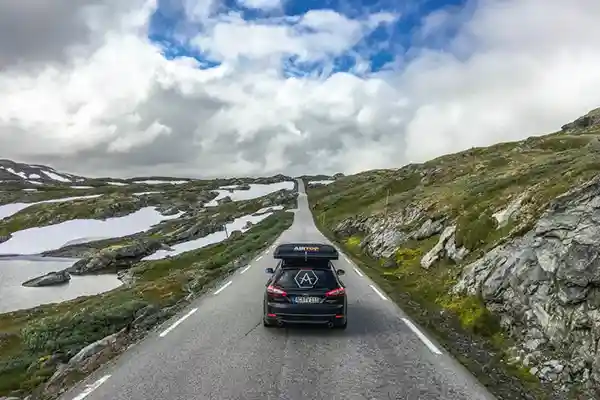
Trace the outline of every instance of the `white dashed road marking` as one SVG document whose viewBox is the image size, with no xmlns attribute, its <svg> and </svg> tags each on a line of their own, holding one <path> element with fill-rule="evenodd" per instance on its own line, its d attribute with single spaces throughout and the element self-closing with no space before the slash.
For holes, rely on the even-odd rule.
<svg viewBox="0 0 600 400">
<path fill-rule="evenodd" d="M 256 261 L 260 261 L 258 260 L 262 259 L 263 256 L 261 256 L 257 258 Z"/>
<path fill-rule="evenodd" d="M 359 271 L 361 270 L 359 270 L 355 267 L 353 267 L 353 268 L 356 273 L 357 274 L 361 277 L 364 275 Z"/>
<path fill-rule="evenodd" d="M 226 288 L 233 283 L 231 282 L 233 281 L 229 281 L 220 288 L 216 291 L 213 293 L 216 295 L 223 291 Z"/>
<path fill-rule="evenodd" d="M 171 331 L 184 321 L 184 320 L 188 318 L 199 309 L 195 308 L 191 310 L 185 315 L 178 320 L 165 330 L 159 334 L 160 337 L 164 337 Z"/>
<path fill-rule="evenodd" d="M 241 274 L 245 273 L 251 266 L 252 265 L 249 265 L 245 267 L 241 272 Z"/>
<path fill-rule="evenodd" d="M 369 286 L 371 287 L 373 291 L 374 291 L 378 294 L 381 299 L 386 300 L 388 299 L 373 285 L 371 283 Z"/>
<path fill-rule="evenodd" d="M 405 323 L 419 338 L 431 351 L 435 354 L 441 355 L 442 353 L 420 330 L 409 320 L 406 318 L 402 318 L 402 319 Z"/>
<path fill-rule="evenodd" d="M 349 263 L 351 263 L 347 256 L 344 256 L 345 261 Z"/>
<path fill-rule="evenodd" d="M 72 400 L 81 400 L 88 396 L 88 395 L 109 379 L 111 375 L 105 375 L 93 383 L 94 384 L 87 385 L 85 389 L 77 396 Z"/>
</svg>

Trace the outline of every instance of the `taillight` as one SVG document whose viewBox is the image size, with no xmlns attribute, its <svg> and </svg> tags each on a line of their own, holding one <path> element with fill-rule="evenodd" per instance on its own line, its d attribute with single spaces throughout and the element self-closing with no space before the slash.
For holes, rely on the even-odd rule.
<svg viewBox="0 0 600 400">
<path fill-rule="evenodd" d="M 270 285 L 267 288 L 267 293 L 277 296 L 287 296 L 287 293 L 283 290 L 277 287 Z"/>
<path fill-rule="evenodd" d="M 332 297 L 344 295 L 345 293 L 345 289 L 343 288 L 338 288 L 327 292 L 326 293 L 325 295 L 328 297 Z"/>
</svg>

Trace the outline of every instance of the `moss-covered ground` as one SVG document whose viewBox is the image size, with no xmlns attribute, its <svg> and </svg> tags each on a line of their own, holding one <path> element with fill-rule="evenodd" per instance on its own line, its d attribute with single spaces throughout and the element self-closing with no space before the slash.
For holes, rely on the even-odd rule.
<svg viewBox="0 0 600 400">
<path fill-rule="evenodd" d="M 485 148 L 476 148 L 438 158 L 422 164 L 414 164 L 395 170 L 376 170 L 339 178 L 332 184 L 308 189 L 309 201 L 316 223 L 324 234 L 339 244 L 374 281 L 411 316 L 426 329 L 500 398 L 514 398 L 515 393 L 527 393 L 535 399 L 549 398 L 549 390 L 524 368 L 506 363 L 506 350 L 512 346 L 511 339 L 502 331 L 497 317 L 489 312 L 479 297 L 450 295 L 449 291 L 459 276 L 463 265 L 478 258 L 498 244 L 526 231 L 556 196 L 592 178 L 600 172 L 600 153 L 591 149 L 600 132 L 596 131 L 583 135 L 558 133 L 511 143 L 503 143 Z M 444 258 L 428 269 L 421 268 L 420 259 L 438 242 L 439 234 L 423 240 L 410 240 L 400 245 L 395 252 L 397 268 L 386 268 L 381 260 L 369 257 L 360 245 L 368 231 L 346 236 L 336 231 L 336 226 L 344 220 L 371 217 L 382 219 L 412 209 L 421 209 L 430 218 L 444 217 L 456 224 L 456 244 L 468 248 L 470 253 L 460 266 Z M 500 229 L 493 214 L 505 208 L 521 195 L 525 197 L 518 214 Z M 424 220 L 420 219 L 411 226 L 398 226 L 399 230 L 406 232 L 417 228 Z"/>
<path fill-rule="evenodd" d="M 169 259 L 139 262 L 131 269 L 136 281 L 132 286 L 124 286 L 101 295 L 85 297 L 58 304 L 41 306 L 33 309 L 14 312 L 0 315 L 0 396 L 12 393 L 28 393 L 35 387 L 44 382 L 54 373 L 55 367 L 45 366 L 44 361 L 56 354 L 74 355 L 85 346 L 124 328 L 134 320 L 136 312 L 150 305 L 160 309 L 183 304 L 190 294 L 197 295 L 236 268 L 234 261 L 249 259 L 269 246 L 293 221 L 293 214 L 284 211 L 275 213 L 243 234 L 231 237 L 223 242 L 194 251 L 184 253 Z"/>
</svg>

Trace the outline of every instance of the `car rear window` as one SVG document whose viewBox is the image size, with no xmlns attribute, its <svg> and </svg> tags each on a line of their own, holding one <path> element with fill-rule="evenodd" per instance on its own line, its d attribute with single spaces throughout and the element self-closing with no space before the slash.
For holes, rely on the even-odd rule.
<svg viewBox="0 0 600 400">
<path fill-rule="evenodd" d="M 299 286 L 295 279 L 298 275 L 300 273 L 299 279 L 301 279 L 303 272 L 309 270 L 309 269 L 303 268 L 283 269 L 274 282 L 278 287 L 291 289 L 300 287 Z M 311 269 L 310 271 L 314 272 L 317 278 L 317 280 L 313 287 L 316 289 L 334 289 L 338 287 L 338 283 L 334 274 L 330 269 Z"/>
</svg>

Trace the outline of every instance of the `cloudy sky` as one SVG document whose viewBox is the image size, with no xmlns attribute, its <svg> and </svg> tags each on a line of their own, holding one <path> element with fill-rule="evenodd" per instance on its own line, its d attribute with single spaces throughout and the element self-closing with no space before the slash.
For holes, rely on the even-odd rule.
<svg viewBox="0 0 600 400">
<path fill-rule="evenodd" d="M 2 0 L 0 10 L 0 158 L 49 163 L 62 170 L 95 176 L 170 175 L 205 177 L 217 176 L 353 172 L 373 168 L 396 167 L 464 149 L 548 132 L 600 105 L 600 1 L 596 0 L 225 0 Z"/>
</svg>

